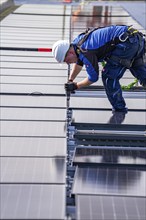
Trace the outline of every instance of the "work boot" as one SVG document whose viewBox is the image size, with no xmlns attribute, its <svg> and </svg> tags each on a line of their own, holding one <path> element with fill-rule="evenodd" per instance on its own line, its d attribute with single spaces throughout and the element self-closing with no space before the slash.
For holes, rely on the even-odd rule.
<svg viewBox="0 0 146 220">
<path fill-rule="evenodd" d="M 122 124 L 125 118 L 126 113 L 124 112 L 114 112 L 110 119 L 109 119 L 108 123 L 111 124 Z"/>
</svg>

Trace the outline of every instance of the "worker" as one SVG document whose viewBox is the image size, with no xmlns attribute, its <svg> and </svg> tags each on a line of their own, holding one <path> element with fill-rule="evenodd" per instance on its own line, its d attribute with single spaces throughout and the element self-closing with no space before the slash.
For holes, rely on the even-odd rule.
<svg viewBox="0 0 146 220">
<path fill-rule="evenodd" d="M 80 34 L 70 43 L 65 40 L 59 40 L 53 44 L 52 53 L 57 62 L 62 63 L 73 64 L 72 67 L 68 82 L 64 84 L 66 91 L 72 92 L 83 87 L 88 86 L 96 82 L 99 78 L 99 62 L 104 62 L 105 64 L 102 70 L 102 79 L 103 83 L 109 102 L 111 103 L 113 112 L 127 112 L 128 110 L 124 99 L 122 93 L 122 91 L 119 80 L 120 80 L 126 70 L 129 69 L 133 76 L 138 79 L 140 84 L 145 87 L 146 85 L 146 64 L 144 61 L 145 46 L 145 42 L 144 35 L 140 32 L 131 26 L 121 25 L 111 25 L 111 26 L 89 29 L 85 32 Z M 74 82 L 75 79 L 82 69 L 83 65 L 85 65 L 87 76 L 86 78 L 79 82 Z"/>
</svg>

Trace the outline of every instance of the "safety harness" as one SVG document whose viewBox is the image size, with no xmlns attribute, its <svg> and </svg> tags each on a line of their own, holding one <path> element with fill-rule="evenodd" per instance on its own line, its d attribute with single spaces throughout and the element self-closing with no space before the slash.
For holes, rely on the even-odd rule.
<svg viewBox="0 0 146 220">
<path fill-rule="evenodd" d="M 108 42 L 104 45 L 92 51 L 92 53 L 96 53 L 97 59 L 104 59 L 107 55 L 108 54 L 116 47 L 116 45 L 122 42 L 125 42 L 128 38 L 132 36 L 137 35 L 139 36 L 140 42 L 142 42 L 142 37 L 143 39 L 144 34 L 143 34 L 137 30 L 133 28 L 131 27 L 133 26 L 129 26 L 127 31 L 122 33 L 121 35 L 115 38 Z M 79 52 L 85 53 L 91 51 L 89 50 L 85 50 L 81 48 L 81 46 L 87 39 L 92 32 L 98 29 L 105 28 L 103 27 L 100 27 L 96 28 L 91 28 L 85 29 L 87 30 L 79 35 L 85 34 L 84 35 L 84 37 L 78 42 L 77 47 L 77 54 L 81 53 Z M 131 63 L 127 61 L 127 63 L 125 62 L 121 64 L 125 66 L 129 69 L 132 64 Z M 116 57 L 112 57 L 115 61 L 119 61 L 119 60 L 119 58 L 115 56 Z M 123 61 L 121 60 L 120 60 L 121 63 Z M 110 58 L 111 60 L 111 57 Z"/>
</svg>

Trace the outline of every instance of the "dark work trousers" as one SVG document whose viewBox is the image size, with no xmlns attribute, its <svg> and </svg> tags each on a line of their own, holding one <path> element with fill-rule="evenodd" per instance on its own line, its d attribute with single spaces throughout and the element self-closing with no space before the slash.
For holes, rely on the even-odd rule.
<svg viewBox="0 0 146 220">
<path fill-rule="evenodd" d="M 132 66 L 128 68 L 134 77 L 137 78 L 142 85 L 146 86 L 146 63 L 143 62 L 144 48 L 144 39 L 140 40 L 139 36 L 135 35 L 127 39 L 126 41 L 119 44 L 116 47 L 112 52 L 110 57 L 107 60 L 107 62 L 105 66 L 102 71 L 102 78 L 103 84 L 105 88 L 106 93 L 109 100 L 114 109 L 120 110 L 125 108 L 126 104 L 122 95 L 122 90 L 119 81 L 122 77 L 127 68 L 124 63 L 121 63 L 121 59 L 129 62 L 132 63 Z M 116 57 L 116 59 L 112 59 L 112 57 Z"/>
</svg>

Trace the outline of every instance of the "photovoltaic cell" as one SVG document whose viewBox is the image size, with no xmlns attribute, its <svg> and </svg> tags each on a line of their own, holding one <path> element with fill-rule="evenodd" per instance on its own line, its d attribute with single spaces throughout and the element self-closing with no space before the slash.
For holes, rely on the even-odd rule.
<svg viewBox="0 0 146 220">
<path fill-rule="evenodd" d="M 142 220 L 146 219 L 146 213 L 145 209 L 146 199 L 145 197 L 135 197 L 107 196 L 83 195 L 77 195 L 76 198 L 77 211 L 76 212 L 76 218 L 79 220 L 108 220 Z"/>
<path fill-rule="evenodd" d="M 124 168 L 114 167 L 109 167 L 111 168 L 104 166 L 106 167 L 99 167 L 89 168 L 91 167 L 84 168 L 78 167 L 76 170 L 73 187 L 72 192 L 74 194 L 86 194 L 103 195 L 136 196 L 146 196 L 145 183 L 146 170 L 132 169 L 128 169 L 128 167 Z"/>
<path fill-rule="evenodd" d="M 66 201 L 65 196 L 65 185 L 49 185 L 45 184 L 45 185 L 41 184 L 41 185 L 37 184 L 33 185 L 34 184 L 2 184 L 0 185 L 1 199 L 2 203 L 1 204 L 1 219 L 39 219 L 60 220 L 64 220 L 65 218 L 65 205 Z"/>
</svg>

